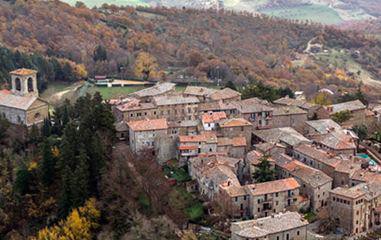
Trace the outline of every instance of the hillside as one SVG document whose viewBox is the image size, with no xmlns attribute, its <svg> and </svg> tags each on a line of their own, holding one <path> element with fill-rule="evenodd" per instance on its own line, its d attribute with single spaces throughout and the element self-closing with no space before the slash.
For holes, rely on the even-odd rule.
<svg viewBox="0 0 381 240">
<path fill-rule="evenodd" d="M 362 68 L 368 71 L 377 79 L 381 79 L 381 42 L 366 38 L 357 33 L 345 32 L 333 28 L 251 15 L 228 12 L 220 13 L 210 10 L 143 9 L 108 7 L 91 10 L 85 7 L 73 7 L 57 1 L 42 2 L 38 1 L 16 1 L 14 5 L 0 0 L 0 40 L 6 47 L 27 52 L 37 52 L 47 56 L 53 56 L 84 64 L 90 76 L 97 74 L 115 74 L 130 77 L 148 77 L 142 73 L 146 70 L 140 68 L 145 61 L 149 62 L 151 72 L 149 77 L 169 79 L 181 76 L 194 76 L 203 81 L 220 78 L 224 81 L 232 80 L 237 84 L 243 84 L 249 81 L 255 80 L 278 86 L 288 86 L 312 93 L 320 87 L 333 85 L 340 89 L 355 89 L 359 82 L 354 76 L 336 76 L 337 68 L 334 64 L 321 64 L 313 54 L 304 53 L 308 42 L 313 39 L 323 45 L 328 52 L 335 50 L 346 51 L 351 59 L 351 52 L 359 51 L 359 55 L 352 59 Z M 96 48 L 101 51 L 94 54 Z"/>
</svg>

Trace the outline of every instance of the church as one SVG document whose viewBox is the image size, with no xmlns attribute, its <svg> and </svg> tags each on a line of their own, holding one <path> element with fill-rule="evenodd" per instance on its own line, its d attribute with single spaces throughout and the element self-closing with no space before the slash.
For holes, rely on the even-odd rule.
<svg viewBox="0 0 381 240">
<path fill-rule="evenodd" d="M 35 125 L 41 125 L 46 117 L 47 118 L 49 114 L 49 103 L 39 97 L 39 93 L 37 87 L 37 71 L 29 69 L 17 69 L 17 70 L 10 72 L 12 85 L 12 90 L 0 90 L 0 114 L 10 122 L 13 124 L 30 126 Z"/>
</svg>

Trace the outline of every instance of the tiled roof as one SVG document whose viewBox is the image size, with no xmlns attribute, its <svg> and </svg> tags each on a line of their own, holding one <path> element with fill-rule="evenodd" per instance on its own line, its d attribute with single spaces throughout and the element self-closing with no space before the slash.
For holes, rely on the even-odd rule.
<svg viewBox="0 0 381 240">
<path fill-rule="evenodd" d="M 261 183 L 246 185 L 247 190 L 254 196 L 258 196 L 266 194 L 281 192 L 292 190 L 296 189 L 300 187 L 299 183 L 293 178 L 286 178 L 288 179 L 284 179 L 272 181 Z"/>
<path fill-rule="evenodd" d="M 246 99 L 235 103 L 235 104 L 241 113 L 251 113 L 268 112 L 272 112 L 274 109 L 270 106 L 268 102 L 261 100 L 257 98 L 249 98 L 251 99 Z"/>
<path fill-rule="evenodd" d="M 117 109 L 122 112 L 130 111 L 141 110 L 151 109 L 155 108 L 154 104 L 150 103 L 143 103 L 139 101 L 141 100 L 135 99 L 131 99 L 131 100 L 125 103 L 121 104 L 117 106 L 116 105 L 116 110 Z"/>
<path fill-rule="evenodd" d="M 321 186 L 330 182 L 332 182 L 332 178 L 331 178 L 327 175 L 321 171 L 314 168 L 308 166 L 296 160 L 292 160 L 292 161 L 280 166 L 281 167 L 291 174 L 293 177 L 301 179 L 304 182 L 310 185 L 315 188 Z"/>
<path fill-rule="evenodd" d="M 215 133 L 211 132 L 205 132 L 198 135 L 197 135 L 179 136 L 179 141 L 180 143 L 191 142 L 206 142 L 217 143 L 217 137 Z"/>
<path fill-rule="evenodd" d="M 341 126 L 331 119 L 323 119 L 319 120 L 307 121 L 306 124 L 311 127 L 319 133 L 321 134 L 325 134 L 329 132 L 330 131 L 337 129 L 341 129 Z"/>
<path fill-rule="evenodd" d="M 314 141 L 324 145 L 330 148 L 337 150 L 356 149 L 356 145 L 354 141 L 354 138 L 349 134 L 348 134 L 343 130 L 334 130 L 336 131 L 327 132 L 329 133 L 315 136 L 311 137 Z"/>
<path fill-rule="evenodd" d="M 211 100 L 216 101 L 221 100 L 228 99 L 241 96 L 241 93 L 240 93 L 229 88 L 225 88 L 221 90 L 218 90 L 212 93 L 208 96 Z"/>
<path fill-rule="evenodd" d="M 208 96 L 208 95 L 213 93 L 217 91 L 216 89 L 206 88 L 207 87 L 191 86 L 187 86 L 183 93 L 184 94 L 188 95 L 203 96 Z"/>
<path fill-rule="evenodd" d="M 204 113 L 202 116 L 202 122 L 205 123 L 213 123 L 219 121 L 223 119 L 226 119 L 227 117 L 225 112 L 211 112 L 209 113 Z"/>
<path fill-rule="evenodd" d="M 257 130 L 253 131 L 253 134 L 260 138 L 264 141 L 270 143 L 285 143 L 291 146 L 297 146 L 298 144 L 311 142 L 310 140 L 306 138 L 295 130 L 295 129 L 289 127 L 285 127 L 283 128 L 275 128 L 263 130 Z"/>
<path fill-rule="evenodd" d="M 131 95 L 139 97 L 151 97 L 163 94 L 170 91 L 174 89 L 176 84 L 168 82 L 163 82 L 165 83 L 157 83 L 155 86 L 144 89 L 141 90 L 133 93 Z"/>
<path fill-rule="evenodd" d="M 127 123 L 130 129 L 134 131 L 144 131 L 161 130 L 166 129 L 168 128 L 167 121 L 166 119 L 143 119 L 145 120 L 131 121 Z"/>
<path fill-rule="evenodd" d="M 253 165 L 257 165 L 262 161 L 260 161 L 261 159 L 264 155 L 262 153 L 255 150 L 251 150 L 253 151 L 248 152 L 246 156 L 246 161 L 251 164 Z M 274 162 L 274 161 L 270 156 L 267 160 L 270 162 Z"/>
<path fill-rule="evenodd" d="M 323 150 L 317 148 L 309 144 L 300 144 L 299 146 L 295 147 L 295 151 L 310 157 L 311 158 L 319 162 L 321 162 L 327 165 L 335 168 L 336 167 L 340 164 L 341 160 L 340 158 L 334 156 Z"/>
<path fill-rule="evenodd" d="M 314 104 L 306 102 L 305 100 L 299 100 L 291 98 L 290 98 L 287 96 L 274 101 L 275 104 L 290 106 L 297 106 L 301 108 L 302 109 L 307 110 L 312 109 L 318 106 Z"/>
<path fill-rule="evenodd" d="M 13 94 L 8 90 L 0 90 L 0 106 L 4 106 L 6 107 L 19 109 L 23 110 L 27 110 L 35 101 L 39 99 L 37 96 L 20 96 Z"/>
<path fill-rule="evenodd" d="M 366 109 L 366 106 L 359 100 L 355 100 L 353 101 L 345 102 L 331 105 L 332 109 L 332 114 L 343 111 L 353 111 Z"/>
<path fill-rule="evenodd" d="M 308 225 L 308 221 L 303 218 L 299 213 L 295 212 L 284 212 L 286 213 L 281 213 L 271 216 L 254 220 L 252 220 L 237 222 L 232 223 L 231 230 L 233 234 L 237 235 L 243 239 L 255 239 L 264 238 L 269 235 L 274 235 L 278 233 L 282 233 L 290 230 L 303 227 Z"/>
<path fill-rule="evenodd" d="M 199 103 L 199 101 L 197 97 L 185 97 L 178 95 L 177 96 L 173 95 L 174 96 L 160 96 L 154 97 L 154 103 L 158 106 L 170 105 L 185 104 L 192 104 Z"/>
<path fill-rule="evenodd" d="M 251 126 L 252 124 L 250 122 L 243 118 L 233 118 L 231 119 L 227 119 L 220 122 L 220 126 L 221 128 L 234 127 Z"/>
<path fill-rule="evenodd" d="M 10 73 L 10 74 L 15 75 L 22 76 L 26 76 L 35 74 L 38 72 L 35 70 L 23 68 L 20 69 L 15 70 L 11 72 Z"/>
<path fill-rule="evenodd" d="M 198 146 L 194 145 L 181 145 L 177 148 L 180 150 L 194 150 L 198 149 Z"/>
<path fill-rule="evenodd" d="M 231 197 L 235 197 L 242 196 L 248 195 L 247 194 L 244 187 L 242 186 L 223 184 L 219 187 L 223 190 Z"/>
<path fill-rule="evenodd" d="M 247 145 L 245 137 L 236 137 L 232 138 L 222 137 L 223 138 L 218 138 L 218 146 L 226 146 L 230 145 L 234 147 L 242 147 Z"/>
<path fill-rule="evenodd" d="M 296 106 L 281 106 L 283 107 L 278 107 L 274 108 L 273 115 L 274 116 L 291 115 L 296 115 L 307 114 L 307 112 Z"/>
</svg>

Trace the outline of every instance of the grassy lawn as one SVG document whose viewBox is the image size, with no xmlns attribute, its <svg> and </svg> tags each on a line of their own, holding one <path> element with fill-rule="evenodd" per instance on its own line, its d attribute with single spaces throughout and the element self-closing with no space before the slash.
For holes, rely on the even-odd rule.
<svg viewBox="0 0 381 240">
<path fill-rule="evenodd" d="M 168 177 L 173 178 L 177 180 L 177 182 L 186 182 L 191 180 L 191 179 L 186 169 L 185 168 L 181 168 L 170 166 L 164 166 L 164 172 Z"/>
<path fill-rule="evenodd" d="M 204 214 L 204 210 L 202 204 L 195 196 L 188 192 L 187 192 L 185 188 L 180 186 L 175 186 L 172 190 L 169 196 L 170 201 L 169 202 L 171 207 L 179 210 L 185 213 L 189 221 L 196 222 L 197 222 L 202 219 L 202 218 Z"/>
<path fill-rule="evenodd" d="M 150 5 L 143 0 L 82 0 L 82 2 L 84 2 L 87 7 L 91 8 L 95 6 L 100 7 L 103 3 L 112 4 L 119 6 L 123 5 L 124 6 L 128 5 L 131 6 L 148 6 Z M 74 6 L 77 1 L 78 0 L 63 0 L 63 2 L 65 2 L 69 4 Z"/>
<path fill-rule="evenodd" d="M 308 5 L 286 8 L 268 9 L 261 11 L 262 13 L 273 16 L 283 18 L 289 19 L 306 20 L 310 20 L 315 22 L 319 22 L 325 24 L 338 24 L 342 22 L 342 19 L 336 11 L 332 9 L 327 6 L 322 5 L 318 5 Z"/>
<path fill-rule="evenodd" d="M 201 202 L 197 201 L 192 204 L 192 206 L 188 207 L 186 210 L 186 212 L 188 216 L 190 221 L 196 222 L 201 219 L 204 213 L 204 210 Z"/>
<path fill-rule="evenodd" d="M 98 87 L 94 86 L 90 88 L 89 87 L 88 93 L 93 94 L 96 92 L 100 92 L 100 93 L 104 99 L 109 99 L 127 95 L 127 94 L 135 92 L 144 88 L 146 88 L 144 86 L 140 86 L 118 87 L 110 87 L 112 88 L 104 87 Z"/>
</svg>

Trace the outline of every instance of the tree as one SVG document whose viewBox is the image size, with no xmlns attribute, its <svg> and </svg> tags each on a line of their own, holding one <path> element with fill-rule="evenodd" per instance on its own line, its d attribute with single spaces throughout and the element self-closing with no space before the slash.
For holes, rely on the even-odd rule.
<svg viewBox="0 0 381 240">
<path fill-rule="evenodd" d="M 24 165 L 17 171 L 16 176 L 16 180 L 14 186 L 14 190 L 21 195 L 23 195 L 28 192 L 29 188 L 29 183 L 31 178 L 31 174 L 30 173 L 25 165 Z"/>
<path fill-rule="evenodd" d="M 145 80 L 147 80 L 151 78 L 158 78 L 160 74 L 159 73 L 159 67 L 156 58 L 151 55 L 147 52 L 142 52 L 138 54 L 138 55 L 135 62 L 135 75 L 144 79 Z"/>
<path fill-rule="evenodd" d="M 66 219 L 53 226 L 49 228 L 45 228 L 39 231 L 36 238 L 31 238 L 34 240 L 61 240 L 65 239 L 76 240 L 91 240 L 94 236 L 94 232 L 99 226 L 98 222 L 101 214 L 96 205 L 96 199 L 92 198 L 87 200 L 84 206 L 77 209 L 73 209 Z"/>
<path fill-rule="evenodd" d="M 98 45 L 95 49 L 93 55 L 93 59 L 95 62 L 102 61 L 106 61 L 107 59 L 107 51 L 105 47 L 101 45 Z"/>
<path fill-rule="evenodd" d="M 332 115 L 331 119 L 336 122 L 340 124 L 341 124 L 350 119 L 352 116 L 350 112 L 351 111 L 346 110 L 345 111 L 341 111 L 336 113 Z"/>
<path fill-rule="evenodd" d="M 323 92 L 319 92 L 313 99 L 313 102 L 316 104 L 325 106 L 330 105 L 332 104 L 332 100 L 330 99 L 328 94 Z"/>
<path fill-rule="evenodd" d="M 255 182 L 260 183 L 264 182 L 271 181 L 275 180 L 275 172 L 268 159 L 270 157 L 267 155 L 265 155 L 260 158 L 260 162 L 257 167 L 254 173 L 253 172 L 253 177 L 255 180 Z"/>
<path fill-rule="evenodd" d="M 232 83 L 234 82 L 230 80 L 226 83 L 225 87 L 229 88 L 233 90 L 237 91 L 237 89 L 234 83 Z"/>
<path fill-rule="evenodd" d="M 366 126 L 363 124 L 359 125 L 357 125 L 352 128 L 353 132 L 355 132 L 359 138 L 360 141 L 362 141 L 367 138 L 368 134 L 368 130 Z"/>
<path fill-rule="evenodd" d="M 45 139 L 42 146 L 42 162 L 40 168 L 41 173 L 42 177 L 42 181 L 46 187 L 47 186 L 48 186 L 53 182 L 55 174 L 55 167 L 56 161 L 55 163 L 55 158 L 52 153 L 52 147 L 47 139 Z"/>
</svg>

